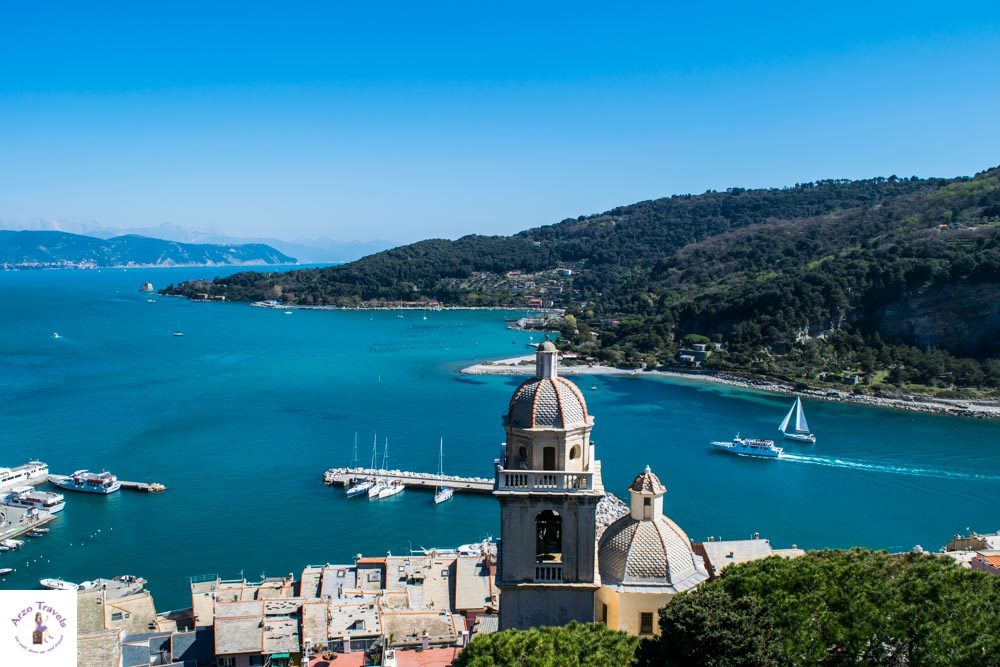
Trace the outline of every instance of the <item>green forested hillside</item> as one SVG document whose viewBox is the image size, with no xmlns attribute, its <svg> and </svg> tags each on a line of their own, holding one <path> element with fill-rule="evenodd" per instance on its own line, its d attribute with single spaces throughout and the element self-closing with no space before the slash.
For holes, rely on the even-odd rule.
<svg viewBox="0 0 1000 667">
<path fill-rule="evenodd" d="M 243 273 L 212 283 L 185 284 L 172 291 L 221 293 L 232 299 L 278 298 L 295 303 L 357 305 L 367 300 L 438 299 L 448 305 L 524 305 L 531 296 L 570 311 L 562 332 L 574 347 L 608 362 L 624 365 L 672 363 L 683 336 L 702 336 L 726 345 L 705 363 L 710 367 L 742 370 L 810 381 L 825 373 L 864 373 L 868 387 L 887 384 L 947 387 L 1000 386 L 1000 309 L 1000 168 L 968 178 L 951 179 L 881 178 L 858 181 L 820 181 L 782 189 L 732 190 L 643 202 L 503 237 L 467 236 L 456 241 L 430 240 L 380 253 L 343 266 L 278 274 Z"/>
</svg>

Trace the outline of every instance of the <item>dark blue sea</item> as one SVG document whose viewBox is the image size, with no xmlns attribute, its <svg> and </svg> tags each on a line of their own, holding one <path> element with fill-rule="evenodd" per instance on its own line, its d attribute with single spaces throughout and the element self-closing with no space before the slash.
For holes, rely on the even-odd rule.
<svg viewBox="0 0 1000 667">
<path fill-rule="evenodd" d="M 201 303 L 157 296 L 152 304 L 137 288 L 218 275 L 225 269 L 183 269 L 0 272 L 0 466 L 41 458 L 55 472 L 107 469 L 128 480 L 163 482 L 170 490 L 156 496 L 124 491 L 106 498 L 67 493 L 67 507 L 44 537 L 30 539 L 22 550 L 0 554 L 0 566 L 17 568 L 0 586 L 32 589 L 43 576 L 82 580 L 128 573 L 146 577 L 160 609 L 189 606 L 188 576 L 255 577 L 299 572 L 303 566 L 433 546 L 452 546 L 499 534 L 497 504 L 488 496 L 460 495 L 436 508 L 429 493 L 411 490 L 385 501 L 348 500 L 320 480 L 325 468 L 350 464 L 356 433 L 361 462 L 370 461 L 372 438 L 389 441 L 389 467 L 435 471 L 439 438 L 444 438 L 446 473 L 489 476 L 502 439 L 501 417 L 518 378 L 460 376 L 457 369 L 485 358 L 524 354 L 528 334 L 506 330 L 502 311 L 408 313 L 295 311 L 291 315 L 241 304 Z M 695 540 L 715 536 L 737 539 L 759 532 L 776 546 L 939 549 L 956 531 L 1000 529 L 1000 423 L 810 401 L 804 403 L 817 445 L 785 444 L 799 459 L 776 461 L 745 459 L 710 450 L 708 440 L 729 438 L 737 431 L 772 438 L 791 398 L 661 378 L 577 377 L 596 420 L 593 434 L 607 489 L 624 496 L 629 480 L 648 463 L 668 487 L 664 508 Z"/>
</svg>

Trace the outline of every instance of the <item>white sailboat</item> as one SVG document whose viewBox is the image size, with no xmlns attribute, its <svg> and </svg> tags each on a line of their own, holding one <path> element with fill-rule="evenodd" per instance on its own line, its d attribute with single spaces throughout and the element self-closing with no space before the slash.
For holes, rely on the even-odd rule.
<svg viewBox="0 0 1000 667">
<path fill-rule="evenodd" d="M 816 441 L 816 436 L 811 433 L 805 416 L 800 397 L 796 397 L 796 400 L 779 426 L 779 430 L 783 435 L 785 439 L 798 442 L 814 444 Z M 791 424 L 794 428 L 789 428 Z M 794 415 L 794 424 L 792 421 Z"/>
<path fill-rule="evenodd" d="M 356 480 L 354 484 L 347 488 L 344 495 L 348 498 L 359 496 L 363 494 L 367 494 L 368 490 L 374 485 L 374 480 L 361 478 Z M 355 433 L 355 437 L 352 462 L 352 469 L 357 469 L 357 433 Z"/>
<path fill-rule="evenodd" d="M 454 491 L 453 487 L 445 486 L 443 480 L 443 438 L 441 438 L 439 445 L 439 482 L 434 497 L 434 502 L 436 505 L 444 502 L 452 498 Z"/>
<path fill-rule="evenodd" d="M 385 483 L 381 480 L 379 478 L 376 473 L 371 485 L 366 492 L 369 499 L 378 498 L 380 492 L 385 487 Z M 371 468 L 374 472 L 377 461 L 377 433 L 373 440 L 373 447 Z"/>
<path fill-rule="evenodd" d="M 387 498 L 401 493 L 406 487 L 400 482 L 396 480 L 386 481 L 383 487 L 378 494 L 378 498 L 381 499 Z M 383 454 L 383 470 L 387 472 L 388 448 L 388 440 L 386 437 Z"/>
</svg>

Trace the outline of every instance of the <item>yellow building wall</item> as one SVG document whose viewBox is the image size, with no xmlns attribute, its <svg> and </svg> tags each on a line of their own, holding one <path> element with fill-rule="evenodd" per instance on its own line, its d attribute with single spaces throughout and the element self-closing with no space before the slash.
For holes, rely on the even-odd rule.
<svg viewBox="0 0 1000 667">
<path fill-rule="evenodd" d="M 624 631 L 636 636 L 640 635 L 641 614 L 645 612 L 653 614 L 653 635 L 645 635 L 650 636 L 659 635 L 659 610 L 665 606 L 674 596 L 670 593 L 619 593 L 608 587 L 601 587 L 595 597 L 595 620 L 602 620 L 603 605 L 607 605 L 608 610 L 607 623 L 608 628 Z"/>
</svg>

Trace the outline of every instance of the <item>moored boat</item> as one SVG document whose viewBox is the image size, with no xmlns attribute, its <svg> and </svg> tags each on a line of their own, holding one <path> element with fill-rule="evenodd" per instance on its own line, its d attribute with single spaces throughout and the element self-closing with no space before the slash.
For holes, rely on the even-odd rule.
<svg viewBox="0 0 1000 667">
<path fill-rule="evenodd" d="M 0 499 L 1 504 L 16 507 L 41 509 L 53 514 L 60 512 L 65 508 L 64 496 L 61 494 L 36 490 L 32 487 L 16 487 Z"/>
<path fill-rule="evenodd" d="M 435 505 L 443 503 L 452 498 L 454 492 L 454 488 L 444 485 L 443 481 L 444 477 L 443 472 L 443 438 L 440 439 L 439 446 L 439 482 L 434 497 L 434 501 Z"/>
<path fill-rule="evenodd" d="M 779 430 L 785 439 L 800 442 L 814 444 L 816 441 L 816 437 L 810 430 L 805 416 L 800 397 L 796 397 L 796 401 L 792 406 L 779 426 Z"/>
<path fill-rule="evenodd" d="M 374 486 L 375 482 L 369 479 L 361 479 L 354 481 L 356 482 L 346 489 L 345 494 L 347 498 L 357 497 L 363 495 L 367 495 L 368 491 Z"/>
<path fill-rule="evenodd" d="M 711 444 L 725 451 L 742 456 L 758 457 L 765 458 L 779 458 L 784 450 L 775 446 L 774 441 L 767 439 L 744 438 L 737 434 L 732 441 L 727 442 L 721 441 L 713 441 Z"/>
<path fill-rule="evenodd" d="M 401 483 L 397 481 L 392 481 L 387 484 L 379 491 L 378 498 L 380 499 L 384 499 L 398 494 L 405 490 L 405 486 Z"/>
<path fill-rule="evenodd" d="M 63 489 L 91 493 L 110 494 L 118 491 L 122 487 L 117 477 L 109 472 L 93 473 L 86 470 L 79 470 L 70 475 L 49 475 L 49 482 Z"/>
<path fill-rule="evenodd" d="M 28 463 L 10 468 L 0 467 L 0 490 L 10 489 L 16 487 L 24 487 L 28 485 L 40 484 L 45 481 L 49 473 L 47 464 L 39 461 L 29 461 Z"/>
<path fill-rule="evenodd" d="M 24 542 L 25 541 L 11 538 L 7 538 L 9 539 L 0 540 L 0 546 L 3 546 L 10 550 L 19 548 L 24 545 Z"/>
<path fill-rule="evenodd" d="M 39 581 L 39 584 L 43 587 L 52 590 L 78 590 L 78 585 L 68 581 L 52 578 L 44 578 Z"/>
</svg>

